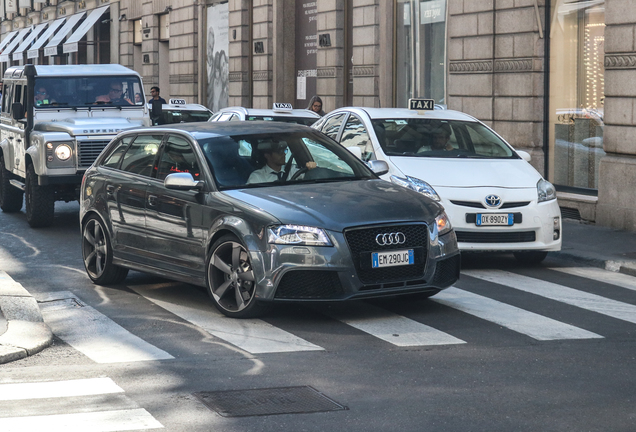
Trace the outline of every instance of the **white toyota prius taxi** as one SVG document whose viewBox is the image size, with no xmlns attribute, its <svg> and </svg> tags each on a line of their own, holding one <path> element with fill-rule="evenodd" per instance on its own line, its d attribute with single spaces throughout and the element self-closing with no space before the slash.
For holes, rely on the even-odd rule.
<svg viewBox="0 0 636 432">
<path fill-rule="evenodd" d="M 472 116 L 457 111 L 434 109 L 433 100 L 412 99 L 408 102 L 413 109 L 347 107 L 332 111 L 312 126 L 334 139 L 365 161 L 385 160 L 391 170 L 381 178 L 417 191 L 442 203 L 456 231 L 460 251 L 511 251 L 519 261 L 527 263 L 540 263 L 550 251 L 558 251 L 561 247 L 561 219 L 554 186 L 543 178 L 529 163 L 530 155 L 522 151 L 516 151 L 494 131 Z"/>
</svg>

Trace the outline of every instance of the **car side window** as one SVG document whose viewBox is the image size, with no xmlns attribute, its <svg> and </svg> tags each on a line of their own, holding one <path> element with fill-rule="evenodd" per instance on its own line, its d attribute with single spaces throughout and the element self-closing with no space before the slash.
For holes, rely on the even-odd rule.
<svg viewBox="0 0 636 432">
<path fill-rule="evenodd" d="M 233 115 L 233 113 L 224 113 L 220 115 L 217 121 L 229 121 Z"/>
<path fill-rule="evenodd" d="M 196 156 L 190 143 L 185 139 L 174 135 L 170 135 L 167 140 L 163 148 L 158 166 L 157 175 L 157 179 L 163 181 L 169 174 L 181 172 L 189 173 L 193 176 L 194 180 L 201 180 L 201 175 L 199 165 Z"/>
<path fill-rule="evenodd" d="M 335 140 L 336 139 L 342 123 L 346 114 L 341 114 L 330 118 L 323 124 L 322 131 L 324 133 L 328 136 Z"/>
<path fill-rule="evenodd" d="M 362 160 L 366 161 L 375 159 L 375 155 L 373 150 L 373 146 L 366 128 L 360 119 L 354 115 L 350 115 L 344 128 L 340 142 L 344 147 L 349 147 L 356 146 L 360 148 Z"/>
<path fill-rule="evenodd" d="M 156 135 L 139 135 L 129 147 L 124 156 L 121 166 L 121 170 L 128 172 L 150 177 L 152 173 L 157 152 L 163 139 L 163 135 L 154 134 Z"/>
<path fill-rule="evenodd" d="M 11 111 L 12 91 L 12 86 L 8 84 L 4 84 L 3 97 L 3 112 L 8 113 L 12 112 Z"/>
<path fill-rule="evenodd" d="M 134 137 L 125 137 L 117 142 L 110 151 L 108 155 L 106 155 L 103 161 L 102 166 L 110 168 L 117 169 L 121 161 L 123 155 L 127 149 Z"/>
</svg>

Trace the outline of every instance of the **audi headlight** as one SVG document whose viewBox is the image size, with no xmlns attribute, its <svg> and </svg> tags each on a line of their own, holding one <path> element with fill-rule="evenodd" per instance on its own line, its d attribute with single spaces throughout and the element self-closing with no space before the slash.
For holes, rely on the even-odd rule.
<svg viewBox="0 0 636 432">
<path fill-rule="evenodd" d="M 72 154 L 72 150 L 69 145 L 63 144 L 62 145 L 58 145 L 55 149 L 55 154 L 58 159 L 62 161 L 66 161 L 67 160 L 71 157 Z"/>
<path fill-rule="evenodd" d="M 281 225 L 268 228 L 268 242 L 271 244 L 298 245 L 315 246 L 334 246 L 324 230 L 319 228 L 306 226 L 292 225 Z"/>
<path fill-rule="evenodd" d="M 556 194 L 556 190 L 554 186 L 549 182 L 541 178 L 537 184 L 538 202 L 543 202 L 552 200 L 557 198 Z"/>
<path fill-rule="evenodd" d="M 452 228 L 450 221 L 448 218 L 447 214 L 444 212 L 439 215 L 435 218 L 435 222 L 438 230 L 438 236 L 446 233 L 450 231 Z"/>
<path fill-rule="evenodd" d="M 413 177 L 407 176 L 404 178 L 398 177 L 394 175 L 390 177 L 392 182 L 399 185 L 409 189 L 413 190 L 422 194 L 435 201 L 441 201 L 439 196 L 431 185 L 424 181 Z"/>
</svg>

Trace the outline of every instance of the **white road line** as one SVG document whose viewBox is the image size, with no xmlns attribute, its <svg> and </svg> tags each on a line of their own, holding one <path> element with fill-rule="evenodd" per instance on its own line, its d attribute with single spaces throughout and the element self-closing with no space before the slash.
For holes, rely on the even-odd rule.
<svg viewBox="0 0 636 432">
<path fill-rule="evenodd" d="M 98 432 L 123 431 L 164 428 L 162 424 L 155 419 L 144 409 L 131 409 L 129 410 L 108 411 L 84 413 L 18 417 L 0 418 L 0 431 L 5 432 L 44 431 L 51 432 Z"/>
<path fill-rule="evenodd" d="M 114 381 L 109 378 L 92 378 L 90 379 L 82 379 L 63 381 L 24 383 L 12 383 L 0 384 L 0 401 L 3 401 L 65 397 L 83 396 L 125 392 Z"/>
<path fill-rule="evenodd" d="M 636 291 L 636 277 L 624 274 L 597 268 L 586 267 L 582 268 L 578 267 L 558 268 L 557 267 L 549 269 L 565 273 L 590 279 L 609 284 Z"/>
<path fill-rule="evenodd" d="M 63 291 L 48 294 L 44 296 L 37 296 L 44 320 L 50 327 L 54 334 L 93 360 L 98 363 L 113 363 L 173 359 L 174 357 L 131 333 L 107 317 L 78 299 L 73 293 Z"/>
<path fill-rule="evenodd" d="M 505 271 L 493 270 L 469 270 L 461 272 L 465 275 L 485 280 L 544 297 L 598 313 L 632 323 L 636 323 L 636 306 L 581 291 L 549 282 Z"/>
<path fill-rule="evenodd" d="M 491 299 L 453 287 L 442 291 L 430 299 L 436 302 L 457 309 L 461 311 L 495 323 L 538 340 L 584 339 L 603 338 L 599 335 L 577 327 L 560 322 L 550 318 Z"/>
<path fill-rule="evenodd" d="M 467 342 L 434 328 L 375 306 L 368 304 L 349 303 L 342 311 L 325 313 L 330 317 L 387 342 L 397 346 L 420 346 L 439 345 L 462 344 Z"/>
<path fill-rule="evenodd" d="M 325 350 L 321 347 L 313 344 L 292 334 L 258 319 L 234 319 L 226 317 L 216 310 L 209 299 L 202 294 L 198 297 L 185 295 L 181 292 L 170 288 L 152 289 L 137 288 L 132 288 L 139 294 L 161 307 L 189 322 L 203 329 L 214 336 L 252 354 Z"/>
</svg>

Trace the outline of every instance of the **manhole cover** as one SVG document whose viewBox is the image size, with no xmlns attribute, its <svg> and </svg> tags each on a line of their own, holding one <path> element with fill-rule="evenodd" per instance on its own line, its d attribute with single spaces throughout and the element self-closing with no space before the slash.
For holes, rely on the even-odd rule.
<svg viewBox="0 0 636 432">
<path fill-rule="evenodd" d="M 201 392 L 193 394 L 207 406 L 222 416 L 227 417 L 262 416 L 266 415 L 320 412 L 343 410 L 349 409 L 336 402 L 309 386 L 301 386 L 299 387 L 289 387 L 209 392 Z"/>
</svg>

